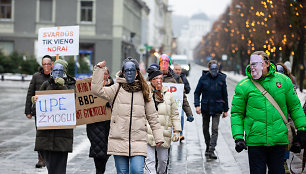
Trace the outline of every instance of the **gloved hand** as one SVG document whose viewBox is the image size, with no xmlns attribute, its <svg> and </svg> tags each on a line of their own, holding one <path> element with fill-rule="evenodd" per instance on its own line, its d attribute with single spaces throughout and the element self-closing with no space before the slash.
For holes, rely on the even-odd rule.
<svg viewBox="0 0 306 174">
<path fill-rule="evenodd" d="M 172 139 L 173 142 L 177 142 L 178 141 L 180 136 L 179 133 L 180 132 L 173 132 Z"/>
<path fill-rule="evenodd" d="M 195 119 L 194 118 L 193 116 L 187 116 L 187 121 L 191 122 Z"/>
<path fill-rule="evenodd" d="M 302 146 L 306 145 L 306 131 L 300 130 L 297 131 L 297 136 L 296 137 L 299 142 L 301 145 Z"/>
<path fill-rule="evenodd" d="M 235 144 L 235 149 L 239 154 L 243 149 L 247 150 L 247 147 L 245 141 L 242 139 L 239 139 L 235 140 L 235 142 L 236 146 Z"/>
</svg>

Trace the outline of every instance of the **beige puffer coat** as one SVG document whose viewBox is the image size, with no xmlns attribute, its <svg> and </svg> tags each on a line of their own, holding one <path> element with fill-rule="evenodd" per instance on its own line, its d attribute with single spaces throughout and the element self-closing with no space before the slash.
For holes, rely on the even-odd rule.
<svg viewBox="0 0 306 174">
<path fill-rule="evenodd" d="M 161 91 L 163 95 L 164 102 L 158 104 L 158 115 L 161 126 L 163 130 L 163 134 L 165 141 L 162 145 L 161 147 L 166 148 L 170 148 L 171 142 L 172 130 L 180 132 L 181 130 L 181 123 L 177 107 L 176 102 L 172 94 L 169 92 L 167 87 L 163 86 L 162 90 Z M 150 127 L 148 127 L 148 133 L 147 140 L 149 145 L 151 146 L 155 146 L 154 138 L 152 134 L 152 131 Z"/>
<path fill-rule="evenodd" d="M 136 92 L 129 92 L 125 91 L 121 86 L 115 99 L 112 112 L 110 127 L 110 131 L 108 139 L 108 154 L 112 155 L 129 156 L 147 156 L 147 143 L 146 139 L 147 135 L 147 120 L 153 130 L 153 134 L 157 143 L 160 142 L 164 142 L 162 131 L 158 118 L 153 99 L 149 102 L 145 103 L 143 96 L 142 91 Z M 119 73 L 117 73 L 116 78 L 116 83 L 109 87 L 103 87 L 103 76 L 105 69 L 103 68 L 95 67 L 94 70 L 92 80 L 91 91 L 96 95 L 107 100 L 112 103 L 116 93 L 119 87 L 119 83 L 127 83 L 125 78 L 119 77 Z"/>
</svg>

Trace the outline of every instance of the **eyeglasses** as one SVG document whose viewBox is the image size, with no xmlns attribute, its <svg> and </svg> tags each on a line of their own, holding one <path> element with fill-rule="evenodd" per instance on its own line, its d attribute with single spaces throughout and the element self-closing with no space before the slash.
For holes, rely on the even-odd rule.
<svg viewBox="0 0 306 174">
<path fill-rule="evenodd" d="M 262 65 L 263 62 L 253 62 L 249 65 L 252 66 L 253 66 L 257 67 L 259 63 L 261 63 Z"/>
<path fill-rule="evenodd" d="M 163 77 L 156 77 L 151 80 L 163 80 Z"/>
<path fill-rule="evenodd" d="M 51 66 L 51 63 L 44 63 L 46 64 L 41 64 L 44 66 Z"/>
</svg>

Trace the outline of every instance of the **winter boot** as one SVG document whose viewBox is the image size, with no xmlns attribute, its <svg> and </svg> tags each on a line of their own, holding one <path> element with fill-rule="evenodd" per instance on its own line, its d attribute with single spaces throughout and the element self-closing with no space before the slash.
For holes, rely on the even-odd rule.
<svg viewBox="0 0 306 174">
<path fill-rule="evenodd" d="M 209 157 L 209 158 L 213 159 L 217 159 L 217 157 L 215 153 L 213 152 L 215 151 L 210 151 L 209 154 L 210 152 Z"/>
<path fill-rule="evenodd" d="M 36 165 L 35 166 L 36 168 L 40 168 L 45 167 L 45 163 L 41 156 L 39 154 L 38 156 L 38 161 Z"/>
</svg>

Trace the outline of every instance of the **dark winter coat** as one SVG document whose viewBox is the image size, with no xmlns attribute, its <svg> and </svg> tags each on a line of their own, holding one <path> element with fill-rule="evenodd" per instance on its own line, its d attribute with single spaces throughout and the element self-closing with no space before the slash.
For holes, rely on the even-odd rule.
<svg viewBox="0 0 306 174">
<path fill-rule="evenodd" d="M 163 82 L 168 83 L 183 83 L 183 82 L 179 75 L 176 75 L 169 67 L 169 73 L 165 75 L 163 75 Z M 184 91 L 183 100 L 183 105 L 182 107 L 184 111 L 186 114 L 186 116 L 193 116 L 192 111 L 190 106 L 186 95 Z"/>
<path fill-rule="evenodd" d="M 51 74 L 45 75 L 43 70 L 44 69 L 40 68 L 40 71 L 35 73 L 32 77 L 32 79 L 29 85 L 26 99 L 25 108 L 25 114 L 31 114 L 35 115 L 34 110 L 32 108 L 32 104 L 31 97 L 35 95 L 35 91 L 38 91 L 43 83 L 44 82 L 48 80 Z"/>
<path fill-rule="evenodd" d="M 185 74 L 181 73 L 180 76 L 180 77 L 182 80 L 184 84 L 184 86 L 185 94 L 189 94 L 191 89 L 190 86 L 190 85 L 187 79 Z"/>
<path fill-rule="evenodd" d="M 35 151 L 53 151 L 68 152 L 72 152 L 73 138 L 73 129 L 51 129 L 49 130 L 37 130 L 35 144 Z M 44 82 L 41 87 L 39 91 L 50 90 L 66 90 L 69 89 L 65 86 L 60 86 L 54 83 L 54 80 L 50 77 L 49 80 Z"/>
<path fill-rule="evenodd" d="M 110 127 L 110 120 L 105 121 L 89 124 L 86 125 L 87 136 L 91 144 L 90 150 L 89 153 L 89 157 L 97 158 L 101 158 L 105 159 L 107 156 L 107 152 L 108 138 Z M 114 83 L 113 79 L 110 79 L 110 84 L 104 86 L 110 86 L 114 84 Z M 109 101 L 106 105 L 106 106 L 110 107 Z"/>
<path fill-rule="evenodd" d="M 219 114 L 223 112 L 227 112 L 229 110 L 228 105 L 228 98 L 226 80 L 226 75 L 222 73 L 218 73 L 218 74 L 214 79 L 208 71 L 203 71 L 202 75 L 198 82 L 197 86 L 194 93 L 194 103 L 195 107 L 200 106 L 201 103 L 201 112 L 204 113 L 212 115 L 215 114 Z M 200 98 L 201 94 L 202 96 L 201 102 L 200 103 Z"/>
</svg>

